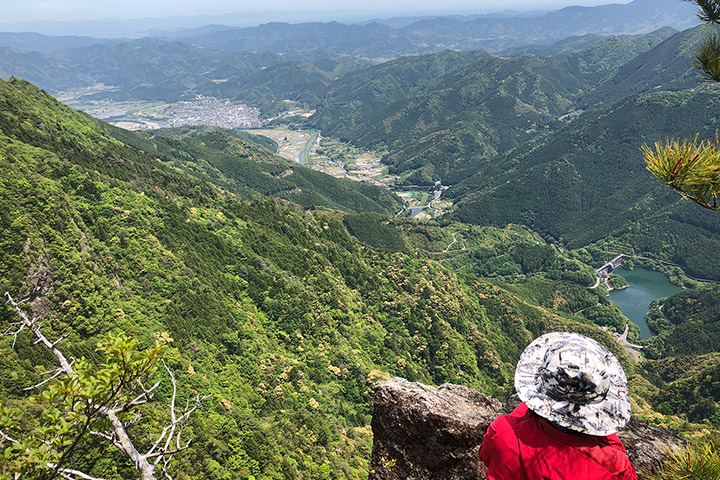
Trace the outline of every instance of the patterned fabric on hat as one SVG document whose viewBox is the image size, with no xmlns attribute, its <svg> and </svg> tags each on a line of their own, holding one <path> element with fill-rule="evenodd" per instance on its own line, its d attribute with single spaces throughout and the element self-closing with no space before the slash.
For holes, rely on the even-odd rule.
<svg viewBox="0 0 720 480">
<path fill-rule="evenodd" d="M 530 344 L 522 354 L 515 373 L 515 386 L 520 399 L 537 414 L 557 424 L 572 430 L 593 435 L 604 436 L 614 433 L 625 425 L 630 417 L 630 407 L 626 377 L 618 360 L 603 346 L 594 340 L 578 334 L 559 332 L 541 336 Z"/>
</svg>

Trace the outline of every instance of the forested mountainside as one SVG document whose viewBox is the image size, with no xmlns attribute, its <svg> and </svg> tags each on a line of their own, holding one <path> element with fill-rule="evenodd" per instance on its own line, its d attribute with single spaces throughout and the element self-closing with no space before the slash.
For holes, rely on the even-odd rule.
<svg viewBox="0 0 720 480">
<path fill-rule="evenodd" d="M 720 216 L 694 208 L 693 204 L 675 195 L 645 173 L 640 146 L 667 137 L 692 138 L 696 133 L 707 139 L 716 133 L 715 117 L 720 99 L 716 86 L 709 86 L 678 92 L 661 92 L 639 95 L 618 103 L 601 114 L 589 114 L 544 141 L 524 146 L 505 156 L 494 160 L 480 173 L 448 191 L 448 195 L 457 199 L 455 218 L 471 223 L 490 224 L 522 223 L 565 240 L 570 246 L 578 247 L 602 240 L 606 250 L 628 249 L 652 257 L 680 263 L 690 274 L 703 278 L 718 278 L 718 259 L 709 252 L 716 248 L 717 234 L 720 229 Z"/>
<path fill-rule="evenodd" d="M 27 52 L 14 47 L 0 47 L 0 78 L 7 79 L 14 76 L 38 81 L 51 91 L 58 91 L 78 85 L 86 85 L 90 82 L 81 75 L 70 61 L 51 57 L 37 52 Z"/>
<path fill-rule="evenodd" d="M 383 161 L 398 173 L 411 174 L 408 183 L 431 184 L 438 180 L 450 185 L 481 169 L 486 160 L 550 131 L 572 118 L 575 104 L 582 94 L 613 74 L 625 63 L 642 51 L 661 43 L 671 32 L 664 30 L 644 36 L 606 39 L 578 52 L 545 58 L 530 56 L 509 59 L 488 55 L 481 56 L 450 52 L 416 59 L 401 59 L 345 75 L 335 84 L 321 107 L 308 121 L 327 133 L 363 146 L 388 149 Z M 430 72 L 424 75 L 415 75 L 416 69 Z"/>
<path fill-rule="evenodd" d="M 664 414 L 680 415 L 692 421 L 707 419 L 713 425 L 720 425 L 720 410 L 716 407 L 720 397 L 720 289 L 717 285 L 692 288 L 678 293 L 668 298 L 653 302 L 649 316 L 649 322 L 660 333 L 651 339 L 645 353 L 651 359 L 642 364 L 643 375 L 650 379 L 659 388 L 652 401 L 658 411 Z"/>
<path fill-rule="evenodd" d="M 670 355 L 696 355 L 720 352 L 720 294 L 720 287 L 713 285 L 687 289 L 659 302 L 654 303 L 650 316 L 650 321 L 655 320 L 655 329 L 660 334 L 653 338 L 652 351 L 653 355 L 658 357 Z"/>
<path fill-rule="evenodd" d="M 435 236 L 445 242 L 452 233 L 403 227 L 406 250 L 394 251 L 366 247 L 347 232 L 341 212 L 326 209 L 306 210 L 283 199 L 238 195 L 183 171 L 180 145 L 196 138 L 171 135 L 174 158 L 171 162 L 132 146 L 158 140 L 157 152 L 163 152 L 161 138 L 124 133 L 124 141 L 114 137 L 115 130 L 69 109 L 21 79 L 0 83 L 0 159 L 2 166 L 0 189 L 1 289 L 20 297 L 32 291 L 41 277 L 44 296 L 33 304 L 48 336 L 70 335 L 61 344 L 69 356 L 100 361 L 96 346 L 108 333 L 126 332 L 147 346 L 160 337 L 170 344 L 164 358 L 177 377 L 183 398 L 193 390 L 214 395 L 191 420 L 193 445 L 179 456 L 173 472 L 179 478 L 365 478 L 369 452 L 370 384 L 393 374 L 430 383 L 461 382 L 502 398 L 510 392 L 516 358 L 530 339 L 552 328 L 580 331 L 604 341 L 634 371 L 618 344 L 563 299 L 578 296 L 611 316 L 617 309 L 606 301 L 602 291 L 587 293 L 582 262 L 559 256 L 551 247 L 538 247 L 539 238 L 522 229 L 506 234 L 499 229 L 456 231 L 477 255 L 478 269 L 488 248 L 503 250 L 508 272 L 537 271 L 550 299 L 544 308 L 515 292 L 473 276 L 456 274 L 451 263 L 437 262 L 419 246 Z M 22 389 L 38 382 L 40 372 L 52 366 L 52 359 L 27 336 L 19 335 L 16 346 L 8 336 L 0 340 L 0 397 L 4 406 L 21 408 L 21 424 L 31 427 L 40 419 Z M 131 465 L 110 446 L 95 437 L 86 441 L 70 465 L 104 478 L 131 478 Z M 143 445 L 162 420 L 154 409 L 171 395 L 166 381 L 133 434 Z M 576 272 L 580 276 L 563 287 L 544 276 L 542 265 Z M 13 311 L 3 306 L 0 317 L 5 324 L 13 320 Z M 255 150 L 261 165 L 268 154 Z M 520 240 L 514 249 L 507 246 L 511 238 Z M 207 178 L 203 165 L 192 167 Z M 232 136 L 222 138 L 236 149 Z"/>
<path fill-rule="evenodd" d="M 638 51 L 638 55 L 622 65 L 612 77 L 605 79 L 595 88 L 580 99 L 578 106 L 583 109 L 588 108 L 596 109 L 608 106 L 631 95 L 659 90 L 668 90 L 675 91 L 692 88 L 698 85 L 698 73 L 692 66 L 698 46 L 706 36 L 718 31 L 717 26 L 703 25 L 672 35 L 654 48 L 642 52 Z"/>
<path fill-rule="evenodd" d="M 351 212 L 372 212 L 395 214 L 404 207 L 401 200 L 386 189 L 377 186 L 345 179 L 338 179 L 274 155 L 277 145 L 272 139 L 240 132 L 210 127 L 192 127 L 156 130 L 149 133 L 136 134 L 104 124 L 109 135 L 169 164 L 194 175 L 212 182 L 232 192 L 247 195 L 258 194 L 287 199 L 306 208 L 324 207 Z"/>
</svg>

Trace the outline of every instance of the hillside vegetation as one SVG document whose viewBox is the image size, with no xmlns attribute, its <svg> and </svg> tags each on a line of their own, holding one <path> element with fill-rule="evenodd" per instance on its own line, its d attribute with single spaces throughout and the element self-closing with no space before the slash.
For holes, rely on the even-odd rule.
<svg viewBox="0 0 720 480">
<path fill-rule="evenodd" d="M 409 176 L 407 182 L 413 184 L 431 184 L 438 180 L 452 185 L 472 173 L 483 170 L 485 162 L 499 154 L 506 153 L 528 141 L 560 128 L 576 115 L 576 104 L 583 95 L 614 75 L 627 62 L 643 51 L 653 48 L 671 35 L 672 31 L 662 30 L 655 33 L 633 37 L 610 37 L 576 52 L 547 57 L 525 56 L 517 58 L 505 58 L 478 53 L 462 53 L 448 52 L 416 58 L 400 59 L 346 75 L 333 86 L 315 115 L 308 120 L 325 133 L 363 146 L 387 151 L 382 160 L 395 172 Z"/>
<path fill-rule="evenodd" d="M 692 275 L 703 278 L 718 278 L 718 259 L 699 245 L 715 245 L 720 227 L 720 217 L 696 209 L 693 204 L 672 194 L 645 172 L 640 148 L 642 144 L 667 135 L 687 137 L 699 132 L 703 138 L 714 134 L 714 121 L 719 99 L 716 86 L 707 86 L 693 91 L 661 92 L 640 95 L 621 102 L 599 115 L 588 114 L 545 141 L 526 145 L 509 155 L 495 159 L 486 170 L 448 191 L 448 195 L 457 200 L 455 218 L 470 223 L 503 225 L 509 222 L 522 223 L 566 241 L 573 248 L 596 242 L 605 250 L 639 254 L 679 263 Z"/>
<path fill-rule="evenodd" d="M 177 478 L 366 478 L 369 453 L 370 394 L 372 382 L 392 374 L 429 383 L 461 382 L 502 398 L 510 393 L 515 360 L 530 339 L 553 328 L 580 331 L 600 339 L 625 360 L 616 343 L 582 317 L 532 305 L 514 293 L 476 278 L 462 276 L 424 255 L 375 249 L 361 244 L 347 232 L 337 210 L 307 210 L 279 198 L 238 196 L 171 166 L 128 143 L 111 135 L 113 130 L 63 106 L 28 83 L 18 79 L 0 83 L 0 159 L 2 163 L 0 217 L 2 257 L 0 289 L 22 296 L 41 283 L 44 295 L 33 304 L 48 336 L 70 335 L 62 344 L 70 356 L 98 361 L 97 342 L 108 333 L 122 331 L 146 345 L 161 337 L 170 344 L 164 358 L 177 377 L 184 397 L 194 390 L 214 395 L 191 420 L 193 445 L 179 457 L 173 471 Z M 39 373 L 52 365 L 50 357 L 22 335 L 13 349 L 11 337 L 0 340 L 0 397 L 5 406 L 23 408 L 22 424 L 30 427 L 39 420 L 22 389 L 39 381 Z M 104 478 L 131 478 L 131 466 L 100 438 L 88 439 L 70 465 Z M 154 427 L 162 422 L 150 404 L 134 433 L 139 444 L 146 444 Z M 157 391 L 156 402 L 163 404 L 169 396 L 168 385 Z M 9 322 L 14 314 L 3 306 L 0 319 Z M 135 142 L 141 147 L 149 138 L 137 136 Z"/>
</svg>

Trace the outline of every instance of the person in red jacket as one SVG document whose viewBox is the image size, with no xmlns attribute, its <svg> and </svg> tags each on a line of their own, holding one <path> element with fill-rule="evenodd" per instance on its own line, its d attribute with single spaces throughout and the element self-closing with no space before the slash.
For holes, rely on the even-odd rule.
<svg viewBox="0 0 720 480">
<path fill-rule="evenodd" d="M 488 480 L 637 480 L 637 474 L 616 434 L 630 419 L 630 406 L 626 376 L 620 364 L 610 351 L 596 341 L 578 334 L 559 332 L 540 336 L 525 349 L 516 368 L 515 385 L 517 393 L 523 403 L 509 415 L 502 415 L 489 426 L 480 449 L 480 458 L 486 464 Z"/>
</svg>

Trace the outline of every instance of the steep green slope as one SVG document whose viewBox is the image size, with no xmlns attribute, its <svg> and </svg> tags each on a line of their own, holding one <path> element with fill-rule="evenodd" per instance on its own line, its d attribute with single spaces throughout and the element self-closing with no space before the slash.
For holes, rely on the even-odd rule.
<svg viewBox="0 0 720 480">
<path fill-rule="evenodd" d="M 652 310 L 651 316 L 662 331 L 647 342 L 646 355 L 651 359 L 642 365 L 643 374 L 659 388 L 651 400 L 660 413 L 678 415 L 694 422 L 710 421 L 714 426 L 720 426 L 720 353 L 720 286 L 704 286 L 686 290 L 658 302 Z"/>
<path fill-rule="evenodd" d="M 657 388 L 656 393 L 650 398 L 658 412 L 668 415 L 675 415 L 693 422 L 702 423 L 720 426 L 720 409 L 717 405 L 720 401 L 720 354 L 711 354 L 695 356 L 680 356 L 647 362 L 643 364 L 643 374 L 653 382 Z"/>
<path fill-rule="evenodd" d="M 600 84 L 581 99 L 579 103 L 581 108 L 589 108 L 606 107 L 617 101 L 629 96 L 661 89 L 675 91 L 694 87 L 701 83 L 700 73 L 692 68 L 696 52 L 705 37 L 712 32 L 718 32 L 716 27 L 704 25 L 681 32 L 667 39 L 655 48 L 639 54 L 620 68 L 615 75 Z"/>
<path fill-rule="evenodd" d="M 587 289 L 596 282 L 596 270 L 580 259 L 590 260 L 582 251 L 563 253 L 526 227 L 519 225 L 508 225 L 504 228 L 453 223 L 416 222 L 410 219 L 394 218 L 390 219 L 377 214 L 346 215 L 344 220 L 351 233 L 365 243 L 381 248 L 397 251 L 421 253 L 468 278 L 489 278 L 521 298 L 561 316 L 592 322 L 621 333 L 629 322 L 616 305 L 609 301 L 606 288 Z M 631 324 L 631 336 L 637 335 L 637 327 Z"/>
<path fill-rule="evenodd" d="M 523 223 L 557 238 L 562 237 L 571 246 L 579 247 L 603 239 L 602 247 L 614 251 L 620 249 L 680 263 L 693 275 L 703 278 L 718 278 L 720 259 L 707 253 L 719 247 L 720 217 L 695 206 L 673 194 L 654 180 L 645 170 L 640 148 L 643 143 L 670 137 L 691 137 L 698 132 L 703 139 L 714 135 L 720 98 L 714 85 L 690 91 L 644 94 L 619 103 L 600 114 L 589 114 L 548 139 L 524 146 L 511 154 L 497 158 L 479 174 L 448 191 L 447 195 L 457 201 L 454 217 L 462 221 L 480 224 Z"/>
<path fill-rule="evenodd" d="M 69 335 L 60 345 L 69 355 L 97 360 L 96 342 L 106 333 L 123 331 L 147 345 L 164 332 L 172 339 L 165 360 L 178 378 L 183 398 L 193 391 L 214 394 L 191 420 L 192 447 L 178 456 L 173 472 L 176 478 L 244 478 L 281 479 L 366 478 L 368 453 L 371 383 L 390 374 L 431 383 L 454 380 L 503 397 L 510 392 L 515 360 L 529 339 L 549 329 L 573 329 L 597 337 L 626 359 L 606 333 L 530 304 L 502 289 L 477 279 L 460 277 L 438 263 L 418 255 L 370 249 L 348 234 L 335 211 L 308 211 L 279 199 L 244 199 L 179 170 L 111 136 L 107 127 L 63 106 L 22 80 L 0 83 L 0 289 L 21 297 L 39 286 L 32 304 L 48 336 Z M 11 338 L 0 338 L 0 397 L 5 405 L 25 407 L 24 425 L 37 421 L 37 411 L 27 409 L 25 387 L 35 383 L 53 361 L 24 335 L 13 349 Z M 133 478 L 132 467 L 100 439 L 90 439 L 70 465 L 102 478 Z M 137 443 L 145 446 L 163 420 L 160 407 L 170 395 L 167 379 L 134 432 Z M 12 321 L 11 310 L 0 307 L 0 323 Z"/>
<path fill-rule="evenodd" d="M 64 60 L 49 57 L 37 52 L 26 52 L 13 47 L 0 47 L 0 78 L 7 79 L 13 76 L 25 78 L 35 83 L 41 84 L 47 89 L 55 92 L 83 85 L 88 85 L 92 82 L 76 70 L 71 62 Z"/>
<path fill-rule="evenodd" d="M 662 302 L 662 308 L 658 313 L 664 320 L 660 334 L 653 338 L 652 347 L 653 356 L 694 355 L 720 352 L 720 287 L 716 286 L 694 288 L 680 292 Z"/>
<path fill-rule="evenodd" d="M 19 91 L 9 91 L 0 101 L 3 112 L 0 124 L 9 135 L 17 135 L 41 148 L 65 148 L 72 153 L 72 160 L 88 168 L 97 163 L 119 171 L 128 158 L 135 170 L 143 172 L 143 178 L 135 180 L 145 185 L 153 181 L 152 173 L 158 170 L 157 158 L 207 180 L 215 181 L 232 191 L 247 194 L 272 195 L 285 198 L 308 207 L 327 207 L 347 211 L 370 211 L 394 213 L 402 206 L 400 200 L 385 189 L 333 177 L 302 167 L 272 154 L 266 147 L 274 148 L 274 142 L 268 139 L 262 140 L 246 134 L 215 129 L 188 130 L 189 134 L 182 134 L 180 130 L 167 130 L 167 136 L 129 132 L 79 114 L 53 100 L 57 113 L 48 114 L 37 110 L 37 104 L 32 101 L 37 95 L 24 99 Z M 173 185 L 174 180 L 165 176 L 158 187 L 164 189 Z M 89 137 L 75 137 L 73 132 L 77 129 L 88 133 Z M 15 79 L 4 86 L 27 84 L 23 80 Z M 89 160 L 86 151 L 92 151 L 96 158 Z M 71 126 L 65 126 L 58 118 L 67 121 Z M 121 148 L 128 145 L 135 148 Z M 180 192 L 188 192 L 180 187 Z"/>
<path fill-rule="evenodd" d="M 630 36 L 616 36 L 606 37 L 591 45 L 573 52 L 561 52 L 553 56 L 559 68 L 563 66 L 582 79 L 586 87 L 593 87 L 599 83 L 604 84 L 610 77 L 615 78 L 618 72 L 626 69 L 628 64 L 637 61 L 637 58 L 650 52 L 659 50 L 662 43 L 679 32 L 667 27 L 647 34 Z M 636 92 L 625 92 L 623 96 L 614 97 L 618 99 L 631 95 Z M 585 100 L 585 104 L 595 105 L 591 101 Z M 595 101 L 600 102 L 607 99 L 600 98 Z"/>
<path fill-rule="evenodd" d="M 236 193 L 270 195 L 292 201 L 307 208 L 326 207 L 344 211 L 394 213 L 403 207 L 400 199 L 386 189 L 345 179 L 340 179 L 318 172 L 271 154 L 278 147 L 273 140 L 245 133 L 205 127 L 160 130 L 139 135 L 115 128 L 108 127 L 114 137 L 134 146 L 147 153 L 194 175 L 212 182 Z"/>
</svg>

